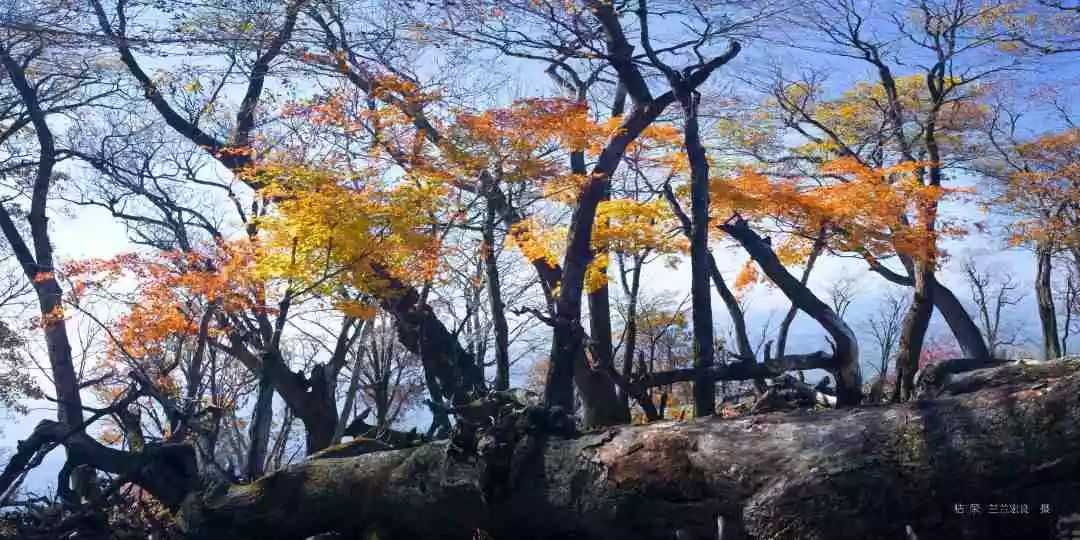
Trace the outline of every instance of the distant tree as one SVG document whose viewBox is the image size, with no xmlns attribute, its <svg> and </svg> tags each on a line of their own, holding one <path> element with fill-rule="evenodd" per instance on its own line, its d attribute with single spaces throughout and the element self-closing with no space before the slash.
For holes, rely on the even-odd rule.
<svg viewBox="0 0 1080 540">
<path fill-rule="evenodd" d="M 894 354 L 899 337 L 904 313 L 907 308 L 907 300 L 895 290 L 890 290 L 874 300 L 877 306 L 870 314 L 864 324 L 878 352 L 876 359 L 872 366 L 880 380 L 885 380 L 889 374 L 889 366 Z"/>
<path fill-rule="evenodd" d="M 991 352 L 995 357 L 1005 353 L 1004 349 L 1017 343 L 1019 330 L 1013 325 L 1016 318 L 1014 306 L 1018 305 L 1024 298 L 1024 294 L 1019 292 L 1020 284 L 1008 271 L 997 271 L 990 267 L 978 265 L 974 260 L 968 259 L 963 264 L 964 276 L 970 290 L 971 300 L 978 317 L 979 324 Z"/>
</svg>

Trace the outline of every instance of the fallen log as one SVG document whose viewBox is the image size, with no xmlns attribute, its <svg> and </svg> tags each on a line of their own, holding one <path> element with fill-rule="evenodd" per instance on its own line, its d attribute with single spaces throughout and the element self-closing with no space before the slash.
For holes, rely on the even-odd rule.
<svg viewBox="0 0 1080 540">
<path fill-rule="evenodd" d="M 1038 365 L 1009 365 L 982 370 L 981 383 L 965 378 L 963 392 L 943 391 L 938 399 L 894 406 L 817 412 L 776 413 L 730 420 L 713 418 L 625 427 L 527 446 L 514 457 L 518 474 L 493 477 L 481 475 L 483 456 L 453 457 L 442 442 L 349 458 L 311 460 L 271 474 L 251 484 L 188 498 L 180 519 L 192 538 L 302 538 L 334 530 L 350 538 L 375 531 L 379 538 L 717 538 L 720 523 L 724 538 L 870 539 L 904 537 L 908 528 L 920 538 L 1052 538 L 1080 509 L 1080 361 Z"/>
</svg>

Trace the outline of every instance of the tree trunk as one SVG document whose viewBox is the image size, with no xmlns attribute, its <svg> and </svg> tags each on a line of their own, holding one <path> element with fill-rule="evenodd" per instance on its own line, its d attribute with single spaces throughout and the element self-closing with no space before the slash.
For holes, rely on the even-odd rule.
<svg viewBox="0 0 1080 540">
<path fill-rule="evenodd" d="M 932 271 L 928 269 L 926 263 L 919 263 L 916 275 L 913 299 L 903 322 L 897 351 L 896 370 L 896 381 L 892 398 L 893 402 L 910 399 L 914 392 L 915 375 L 919 368 L 919 359 L 933 310 L 931 283 L 933 279 Z"/>
<path fill-rule="evenodd" d="M 750 228 L 745 220 L 737 215 L 720 227 L 737 241 L 775 285 L 801 310 L 821 325 L 829 335 L 835 348 L 835 366 L 831 372 L 836 379 L 838 404 L 843 407 L 859 405 L 862 398 L 858 343 L 853 330 L 828 305 L 823 302 L 807 287 L 799 282 L 781 263 L 769 244 Z"/>
<path fill-rule="evenodd" d="M 347 458 L 311 460 L 210 498 L 192 498 L 180 518 L 193 538 L 303 538 L 333 530 L 354 538 L 373 531 L 386 538 L 586 538 L 605 539 L 716 538 L 722 525 L 724 538 L 874 539 L 901 538 L 908 527 L 921 538 L 1050 538 L 1064 519 L 1080 507 L 1080 364 L 1073 361 L 1036 365 L 1014 365 L 962 374 L 938 391 L 946 397 L 920 403 L 814 414 L 779 413 L 729 420 L 714 418 L 619 428 L 572 439 L 553 439 L 525 454 L 516 475 L 506 478 L 483 473 L 484 459 L 448 459 L 444 442 Z M 1004 501 L 1018 506 L 1014 516 L 970 516 L 954 513 L 956 505 L 980 504 L 984 512 Z"/>
<path fill-rule="evenodd" d="M 365 339 L 371 334 L 374 324 L 374 320 L 360 322 L 361 326 L 357 331 L 359 335 L 357 348 L 354 354 L 356 360 L 353 365 L 352 370 L 345 394 L 345 398 L 332 439 L 332 444 L 339 442 L 344 433 L 355 405 L 357 395 L 359 391 L 361 371 L 360 366 L 362 365 L 367 346 Z"/>
<path fill-rule="evenodd" d="M 987 345 L 977 325 L 954 293 L 947 287 L 939 282 L 935 276 L 932 281 L 932 298 L 933 304 L 938 310 L 946 321 L 966 357 L 990 359 L 990 353 Z M 902 275 L 895 272 L 875 261 L 871 261 L 871 269 L 888 280 L 896 284 L 910 287 L 914 285 L 914 280 L 909 276 Z"/>
<path fill-rule="evenodd" d="M 623 156 L 628 145 L 653 122 L 672 100 L 670 96 L 665 99 L 643 104 L 636 104 L 630 114 L 624 117 L 619 128 L 608 141 L 592 169 L 590 182 L 582 189 L 572 214 L 563 261 L 563 269 L 554 316 L 550 364 L 545 385 L 545 403 L 572 411 L 574 400 L 574 380 L 583 371 L 575 366 L 585 360 L 584 330 L 581 325 L 581 302 L 586 271 L 592 257 L 590 242 L 597 208 L 608 189 L 611 177 Z M 591 399 L 603 399 L 586 394 L 592 387 L 582 387 L 582 397 L 587 403 Z"/>
<path fill-rule="evenodd" d="M 709 281 L 710 269 L 708 242 L 709 217 L 709 163 L 700 139 L 698 120 L 699 95 L 680 88 L 678 98 L 683 108 L 684 120 L 684 145 L 691 170 L 690 190 L 691 202 L 691 233 L 690 238 L 691 286 L 694 368 L 707 369 L 714 364 L 714 334 Z M 715 415 L 715 399 L 716 390 L 714 381 L 697 380 L 693 387 L 695 417 Z"/>
<path fill-rule="evenodd" d="M 939 282 L 934 275 L 931 286 L 932 302 L 944 318 L 960 347 L 966 357 L 988 359 L 992 356 L 986 342 L 974 321 L 961 302 L 950 289 Z"/>
<path fill-rule="evenodd" d="M 754 361 L 754 350 L 750 343 L 746 326 L 744 314 L 738 300 L 727 285 L 716 263 L 715 258 L 710 250 L 708 254 L 709 273 L 715 288 L 725 304 L 731 318 L 739 356 L 745 361 Z M 663 192 L 673 212 L 680 221 L 682 231 L 689 241 L 692 235 L 692 229 L 690 217 L 686 214 L 670 186 L 665 185 Z"/>
<path fill-rule="evenodd" d="M 1046 360 L 1056 359 L 1062 356 L 1060 342 L 1058 336 L 1058 322 L 1056 316 L 1051 282 L 1052 274 L 1052 253 L 1050 246 L 1040 243 L 1036 248 L 1037 270 L 1035 282 L 1036 295 L 1043 340 L 1043 355 Z"/>
<path fill-rule="evenodd" d="M 495 210 L 491 205 L 486 205 L 486 217 L 483 232 L 483 262 L 485 271 L 495 342 L 495 353 L 496 373 L 494 386 L 496 390 L 505 390 L 510 388 L 509 335 L 509 330 L 505 310 L 505 305 L 502 299 L 500 277 L 497 262 L 495 226 L 497 217 Z"/>
<path fill-rule="evenodd" d="M 391 292 L 380 299 L 380 306 L 394 317 L 395 325 L 400 343 L 409 351 L 421 359 L 433 400 L 441 401 L 445 395 L 454 404 L 464 403 L 484 393 L 484 382 L 473 355 L 463 348 L 455 336 L 438 318 L 430 306 L 422 303 L 418 290 L 395 278 L 382 268 L 373 268 L 377 275 L 387 281 L 387 287 Z"/>
<path fill-rule="evenodd" d="M 622 360 L 621 373 L 623 377 L 629 378 L 633 373 L 633 363 L 637 348 L 637 307 L 640 288 L 640 281 L 643 258 L 635 257 L 634 264 L 629 284 L 626 282 L 625 269 L 620 266 L 624 291 L 627 297 L 626 322 L 622 339 Z M 626 403 L 629 411 L 629 394 L 623 390 L 620 394 L 621 400 Z"/>
<path fill-rule="evenodd" d="M 276 371 L 273 360 L 268 359 L 269 355 L 263 354 L 263 367 L 259 373 L 258 388 L 249 431 L 249 438 L 250 442 L 246 462 L 246 476 L 251 479 L 257 478 L 264 473 L 272 423 L 273 411 L 273 398 L 275 391 L 275 381 Z"/>
<path fill-rule="evenodd" d="M 304 425 L 305 429 L 305 450 L 308 455 L 321 450 L 334 443 L 334 434 L 338 420 L 338 411 L 335 392 L 336 384 L 336 375 L 331 378 L 327 364 L 316 363 L 313 367 L 309 378 L 310 388 L 306 395 L 307 399 L 303 407 L 294 408 L 294 412 Z"/>
<path fill-rule="evenodd" d="M 83 414 L 78 377 L 75 371 L 62 303 L 62 290 L 57 280 L 53 249 L 48 226 L 47 205 L 57 158 L 54 135 L 47 121 L 47 115 L 41 104 L 38 88 L 27 77 L 27 65 L 13 58 L 8 49 L 0 46 L 0 64 L 17 93 L 28 116 L 38 145 L 38 160 L 30 196 L 30 207 L 27 216 L 30 232 L 31 247 L 16 226 L 7 208 L 0 204 L 0 228 L 22 270 L 34 289 L 37 296 L 52 380 L 56 392 L 58 420 L 66 426 L 82 425 Z M 74 475 L 75 490 L 82 493 L 91 480 L 83 470 Z M 59 489 L 63 490 L 68 487 L 62 484 Z"/>
</svg>

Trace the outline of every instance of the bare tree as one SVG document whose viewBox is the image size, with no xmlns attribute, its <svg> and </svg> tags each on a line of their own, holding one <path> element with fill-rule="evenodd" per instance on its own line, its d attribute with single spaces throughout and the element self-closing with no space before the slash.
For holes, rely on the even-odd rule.
<svg viewBox="0 0 1080 540">
<path fill-rule="evenodd" d="M 843 275 L 829 282 L 825 289 L 825 293 L 828 298 L 831 305 L 839 317 L 843 319 L 854 301 L 857 290 L 857 279 L 849 275 Z"/>
<path fill-rule="evenodd" d="M 371 324 L 363 349 L 358 352 L 357 360 L 352 369 L 359 371 L 360 391 L 358 405 L 363 405 L 374 412 L 374 427 L 379 431 L 385 431 L 402 419 L 403 415 L 416 405 L 424 389 L 421 363 L 419 359 L 400 344 L 394 331 L 392 318 L 381 313 Z"/>
<path fill-rule="evenodd" d="M 968 285 L 981 330 L 993 356 L 1003 354 L 1003 347 L 1015 345 L 1018 339 L 1018 329 L 1010 327 L 1010 321 L 1015 320 L 1015 314 L 1011 313 L 1011 307 L 1020 303 L 1025 296 L 1020 291 L 1020 284 L 1011 273 L 998 271 L 986 266 L 980 267 L 972 258 L 963 262 L 963 272 Z"/>
<path fill-rule="evenodd" d="M 875 370 L 879 385 L 883 385 L 888 375 L 890 361 L 894 355 L 899 337 L 904 314 L 908 308 L 906 299 L 899 290 L 891 289 L 875 301 L 877 309 L 869 315 L 864 325 L 877 349 L 877 357 L 871 366 Z"/>
<path fill-rule="evenodd" d="M 1057 296 L 1060 300 L 1061 306 L 1059 311 L 1062 315 L 1060 343 L 1060 350 L 1063 357 L 1069 355 L 1069 339 L 1080 330 L 1080 277 L 1075 269 L 1070 269 L 1067 276 L 1061 282 Z"/>
</svg>

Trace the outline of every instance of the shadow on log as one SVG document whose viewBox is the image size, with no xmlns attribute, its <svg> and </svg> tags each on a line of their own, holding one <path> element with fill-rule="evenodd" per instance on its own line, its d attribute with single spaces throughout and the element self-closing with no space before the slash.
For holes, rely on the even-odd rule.
<svg viewBox="0 0 1080 540">
<path fill-rule="evenodd" d="M 717 538 L 717 520 L 723 520 L 723 538 L 902 538 L 908 526 L 921 538 L 1052 538 L 1060 522 L 1080 507 L 1080 362 L 1057 362 L 1038 365 L 1008 365 L 967 373 L 962 394 L 955 388 L 937 389 L 938 399 L 896 406 L 811 413 L 778 413 L 728 420 L 713 418 L 681 423 L 666 422 L 614 429 L 570 439 L 553 439 L 529 456 L 515 456 L 521 469 L 513 486 L 501 486 L 504 497 L 486 502 L 478 463 L 484 457 L 451 458 L 440 443 L 349 458 L 308 461 L 214 496 L 191 497 L 181 515 L 192 536 L 208 538 L 302 538 L 334 529 L 349 537 L 374 530 L 382 538 L 470 538 L 482 531 L 494 538 Z M 990 504 L 1027 505 L 1028 515 L 988 515 Z M 953 505 L 981 504 L 982 515 L 955 514 Z"/>
</svg>

